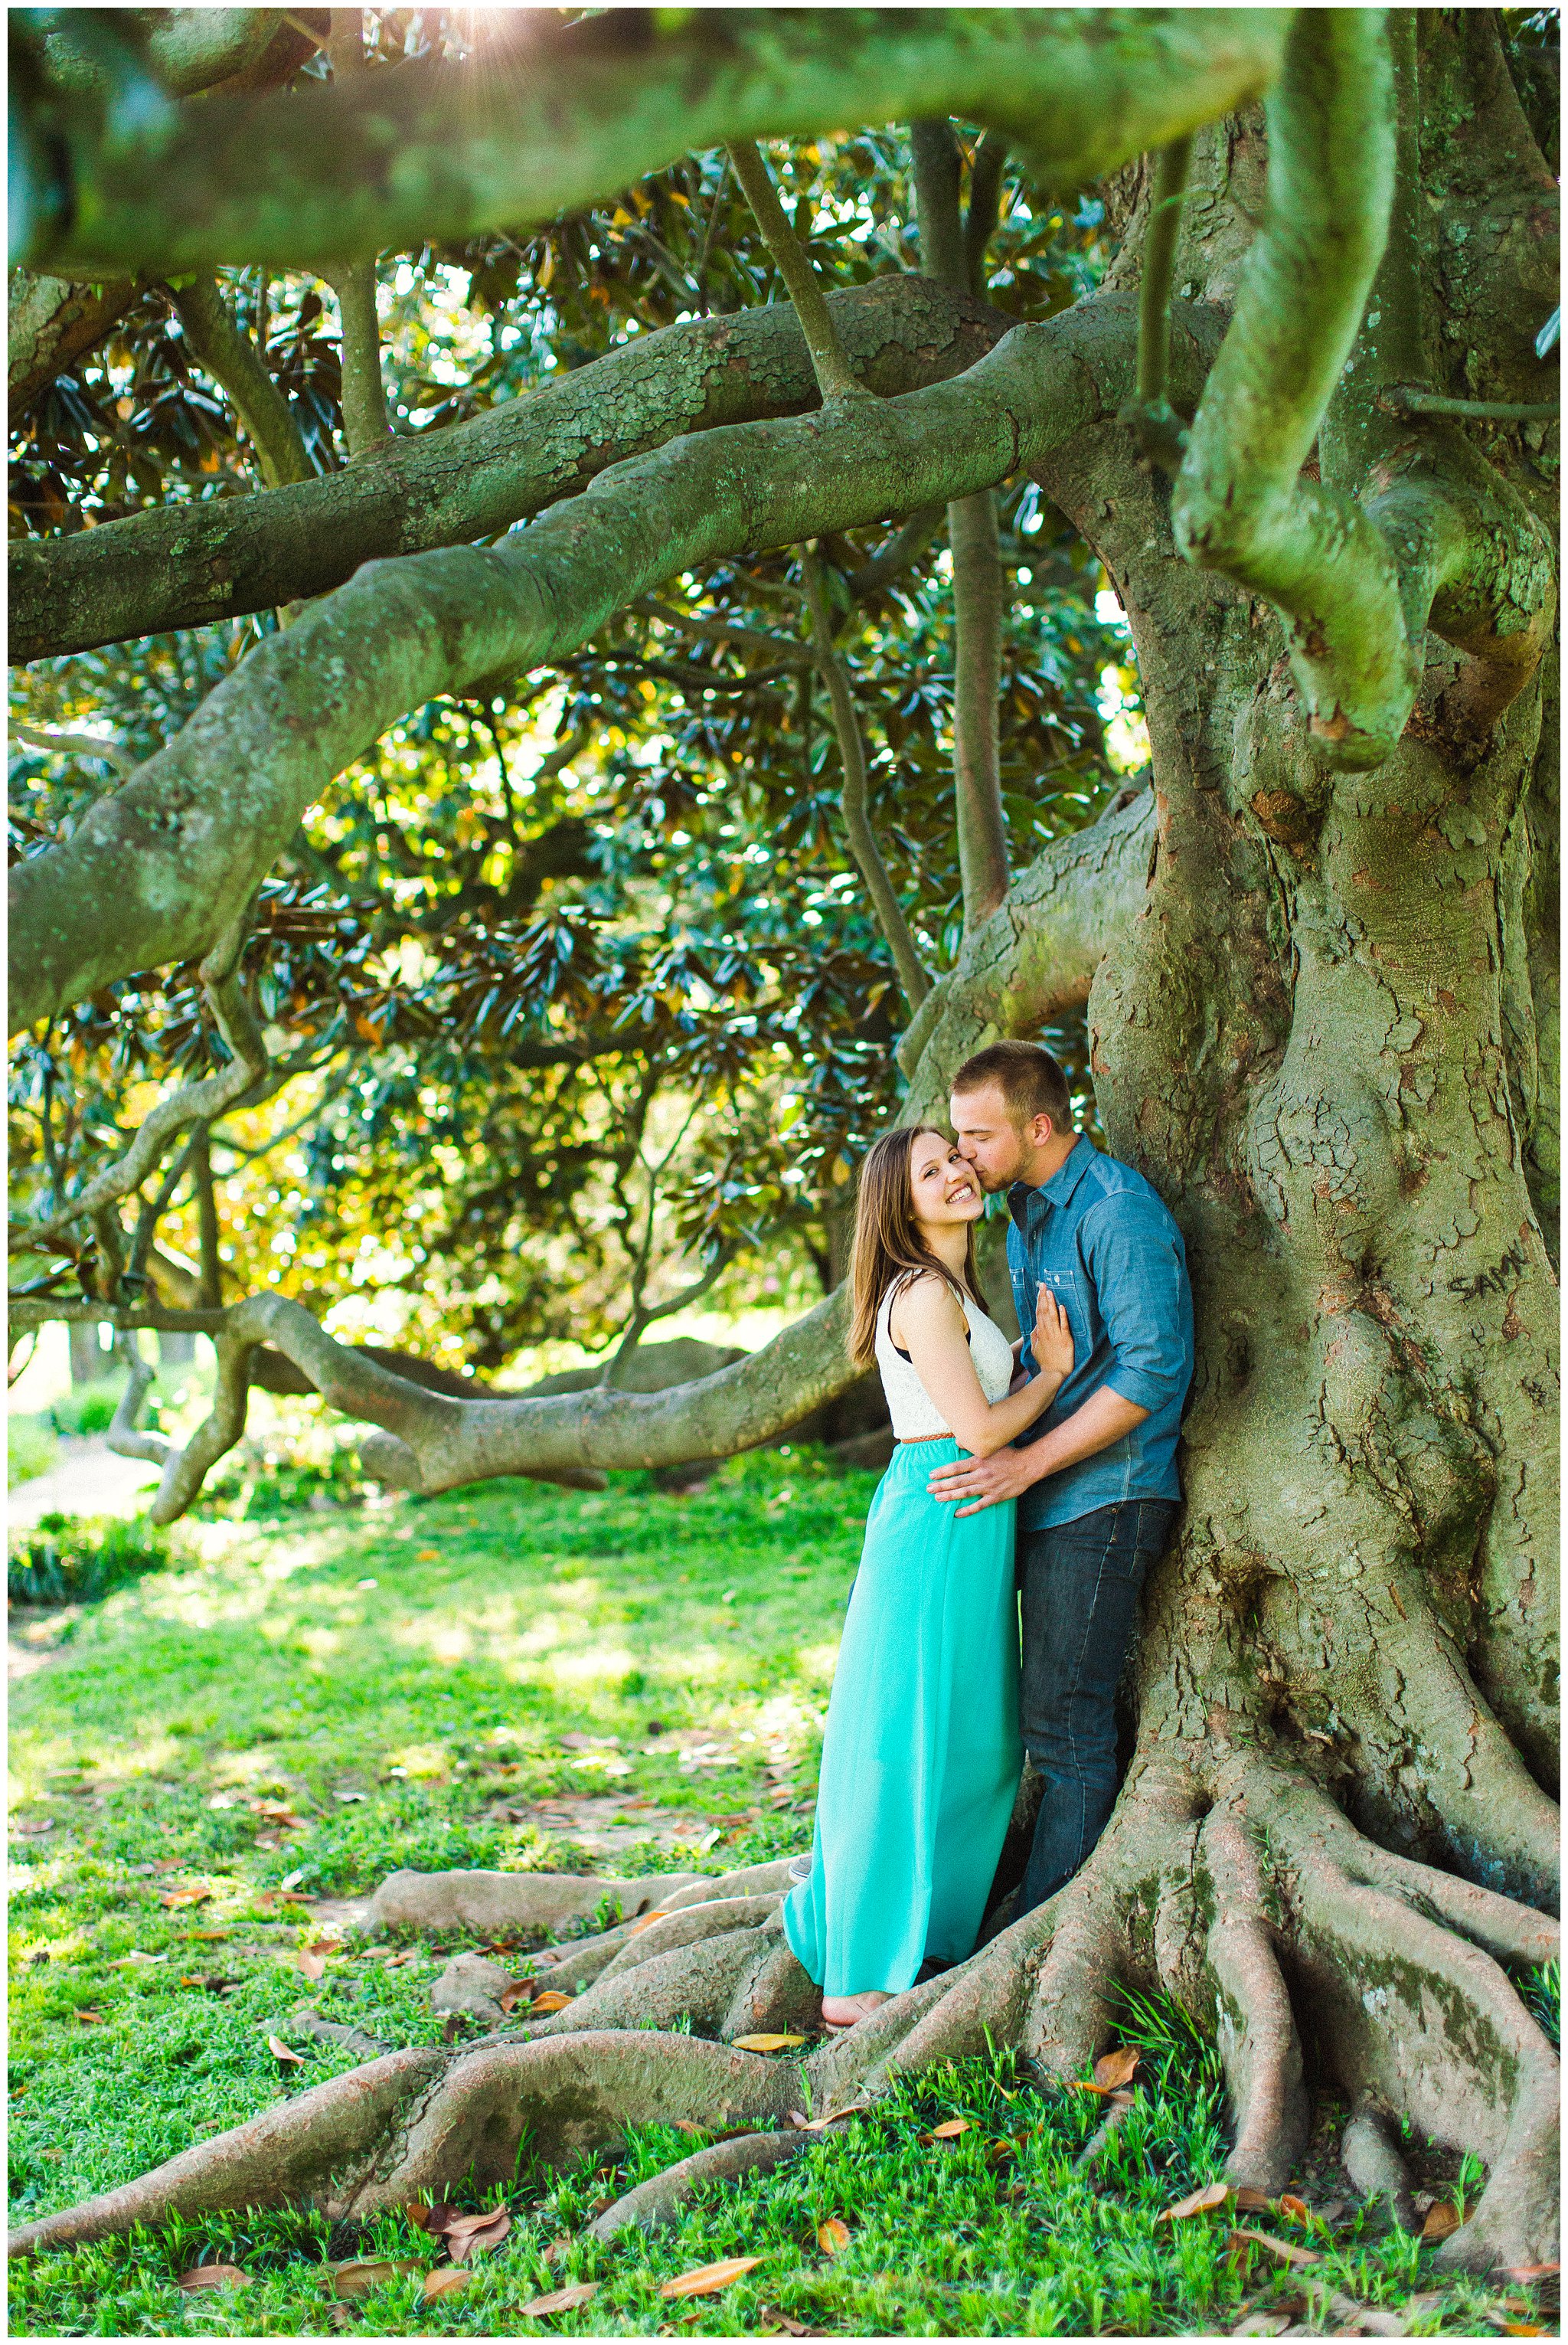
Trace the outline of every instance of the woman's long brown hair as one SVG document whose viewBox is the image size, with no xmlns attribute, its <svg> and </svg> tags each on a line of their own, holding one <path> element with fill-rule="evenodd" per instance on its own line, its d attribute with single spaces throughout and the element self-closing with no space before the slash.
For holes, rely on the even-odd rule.
<svg viewBox="0 0 1568 2345">
<path fill-rule="evenodd" d="M 851 1271 L 852 1302 L 850 1355 L 857 1365 L 866 1365 L 874 1359 L 877 1312 L 889 1288 L 931 1270 L 951 1284 L 952 1273 L 931 1253 L 921 1235 L 915 1213 L 911 1163 L 914 1138 L 928 1134 L 947 1143 L 946 1135 L 935 1126 L 899 1127 L 882 1135 L 868 1151 L 860 1171 Z M 981 1308 L 972 1225 L 968 1233 L 963 1284 L 976 1306 Z"/>
</svg>

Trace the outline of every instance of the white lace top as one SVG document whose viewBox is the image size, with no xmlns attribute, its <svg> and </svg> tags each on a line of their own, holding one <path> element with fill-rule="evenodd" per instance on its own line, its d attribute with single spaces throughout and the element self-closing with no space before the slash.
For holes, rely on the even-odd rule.
<svg viewBox="0 0 1568 2345">
<path fill-rule="evenodd" d="M 951 1429 L 930 1398 L 910 1358 L 894 1344 L 890 1325 L 891 1309 L 900 1287 L 894 1285 L 885 1295 L 877 1315 L 875 1352 L 896 1438 L 905 1440 L 950 1434 Z M 973 1363 L 986 1401 L 993 1404 L 1007 1396 L 1015 1368 L 1012 1346 L 999 1326 L 966 1296 L 961 1304 L 967 1325 Z"/>
</svg>

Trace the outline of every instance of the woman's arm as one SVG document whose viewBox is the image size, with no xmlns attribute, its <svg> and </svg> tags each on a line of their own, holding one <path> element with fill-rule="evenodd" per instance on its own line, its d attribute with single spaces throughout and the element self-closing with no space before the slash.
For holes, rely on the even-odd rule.
<svg viewBox="0 0 1568 2345">
<path fill-rule="evenodd" d="M 966 1342 L 964 1315 L 953 1289 L 945 1281 L 927 1274 L 916 1280 L 897 1297 L 890 1318 L 894 1338 L 909 1355 L 925 1390 L 961 1446 L 977 1457 L 987 1457 L 1011 1441 L 1047 1407 L 1072 1365 L 1072 1341 L 1066 1317 L 1048 1288 L 1039 1290 L 1034 1349 L 1042 1371 L 1020 1389 L 995 1404 L 986 1401 Z"/>
</svg>

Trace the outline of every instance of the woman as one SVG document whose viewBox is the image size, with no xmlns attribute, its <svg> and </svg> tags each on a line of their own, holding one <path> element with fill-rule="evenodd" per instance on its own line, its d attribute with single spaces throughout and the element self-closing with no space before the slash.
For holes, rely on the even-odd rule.
<svg viewBox="0 0 1568 2345">
<path fill-rule="evenodd" d="M 783 1918 L 789 1944 L 823 1995 L 825 2025 L 843 2029 L 914 1983 L 926 1960 L 957 1961 L 972 1952 L 1012 1809 L 1020 1769 L 1012 1504 L 962 1516 L 926 1493 L 934 1466 L 1004 1447 L 1046 1409 L 1073 1364 L 1071 1329 L 1048 1289 L 1039 1288 L 1032 1349 L 1041 1372 L 1014 1393 L 1015 1349 L 980 1304 L 972 1236 L 985 1203 L 975 1172 L 938 1131 L 922 1127 L 888 1132 L 869 1150 L 860 1178 L 853 1260 L 852 1357 L 878 1363 L 899 1447 L 873 1501 L 838 1660 L 827 1721 L 811 1873 L 786 1899 Z"/>
</svg>

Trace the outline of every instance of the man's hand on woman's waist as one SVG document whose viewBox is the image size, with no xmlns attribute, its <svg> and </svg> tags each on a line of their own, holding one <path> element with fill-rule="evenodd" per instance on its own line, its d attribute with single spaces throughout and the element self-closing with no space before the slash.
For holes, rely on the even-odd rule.
<svg viewBox="0 0 1568 2345">
<path fill-rule="evenodd" d="M 961 1501 L 956 1511 L 962 1517 L 1017 1497 L 1042 1479 L 1111 1446 L 1148 1418 L 1149 1411 L 1122 1397 L 1108 1386 L 1102 1386 L 1067 1420 L 1023 1447 L 1005 1447 L 984 1458 L 971 1458 L 935 1469 L 927 1482 L 931 1496 L 946 1502 Z"/>
</svg>

